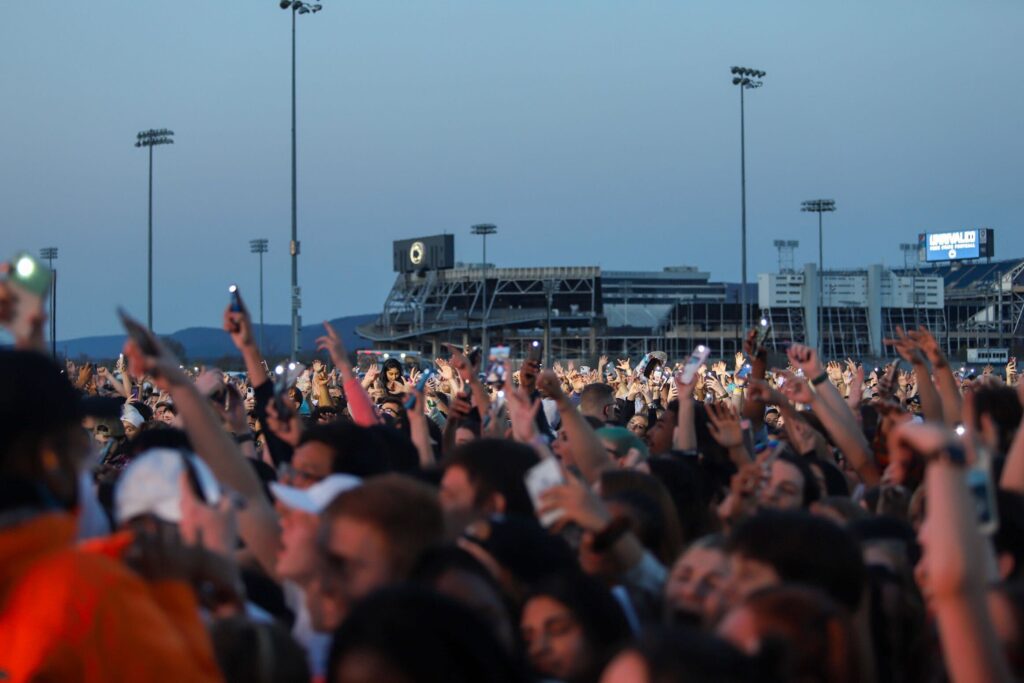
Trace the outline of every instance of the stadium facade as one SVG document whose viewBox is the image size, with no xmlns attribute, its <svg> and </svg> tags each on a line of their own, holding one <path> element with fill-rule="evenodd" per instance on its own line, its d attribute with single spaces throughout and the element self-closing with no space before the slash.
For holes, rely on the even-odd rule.
<svg viewBox="0 0 1024 683">
<path fill-rule="evenodd" d="M 729 357 L 739 349 L 741 334 L 740 285 L 712 281 L 710 274 L 693 267 L 669 267 L 659 271 L 608 271 L 596 266 L 509 268 L 447 262 L 443 267 L 416 268 L 396 245 L 396 278 L 379 318 L 357 330 L 377 347 L 439 355 L 444 343 L 481 344 L 486 316 L 488 344 L 519 346 L 543 338 L 551 358 L 592 362 L 599 354 L 635 356 L 657 348 L 679 358 L 699 343 L 708 346 L 715 357 Z M 993 360 L 1021 352 L 1024 309 L 1024 259 L 986 262 L 964 262 L 924 268 L 891 269 L 881 265 L 819 273 L 814 265 L 759 275 L 757 284 L 749 285 L 750 320 L 763 316 L 772 322 L 774 343 L 797 342 L 824 347 L 827 358 L 884 358 L 892 354 L 882 343 L 898 326 L 926 325 L 935 332 L 951 357 L 963 360 L 989 349 Z M 821 313 L 821 341 L 819 345 L 819 309 Z"/>
</svg>

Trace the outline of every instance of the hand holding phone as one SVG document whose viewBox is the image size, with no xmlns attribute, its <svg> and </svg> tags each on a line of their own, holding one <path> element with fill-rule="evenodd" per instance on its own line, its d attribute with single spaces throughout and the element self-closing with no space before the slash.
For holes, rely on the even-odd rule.
<svg viewBox="0 0 1024 683">
<path fill-rule="evenodd" d="M 9 317 L 10 322 L 6 324 L 17 343 L 22 344 L 41 333 L 41 325 L 45 317 L 45 301 L 52 282 L 52 272 L 33 256 L 27 253 L 20 253 L 7 265 L 4 280 L 11 306 Z"/>
<path fill-rule="evenodd" d="M 546 491 L 552 488 L 566 483 L 560 467 L 556 459 L 552 457 L 543 458 L 537 465 L 530 468 L 524 476 L 524 483 L 535 509 L 539 510 L 542 506 L 541 495 Z M 540 516 L 540 523 L 548 528 L 564 516 L 564 511 L 556 508 Z"/>
</svg>

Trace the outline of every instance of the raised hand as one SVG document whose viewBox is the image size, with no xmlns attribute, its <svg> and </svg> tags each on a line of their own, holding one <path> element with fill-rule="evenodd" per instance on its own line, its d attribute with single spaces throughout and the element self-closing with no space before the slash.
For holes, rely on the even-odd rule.
<svg viewBox="0 0 1024 683">
<path fill-rule="evenodd" d="M 241 312 L 233 312 L 229 303 L 225 310 L 223 318 L 223 329 L 228 332 L 235 346 L 240 350 L 255 345 L 254 336 L 252 332 L 252 323 L 247 308 L 243 304 Z M 242 296 L 238 294 L 240 301 Z"/>
<path fill-rule="evenodd" d="M 605 528 L 612 518 L 611 513 L 600 499 L 581 481 L 575 477 L 563 472 L 566 480 L 564 485 L 551 487 L 540 495 L 541 506 L 537 513 L 540 517 L 560 509 L 563 515 L 551 529 L 556 531 L 573 521 L 586 531 L 597 532 Z"/>
<path fill-rule="evenodd" d="M 946 357 L 934 335 L 924 326 L 919 326 L 917 330 L 908 332 L 908 336 L 924 354 L 933 367 L 943 367 L 948 365 Z"/>
<path fill-rule="evenodd" d="M 900 357 L 904 360 L 914 365 L 919 365 L 924 363 L 924 357 L 913 337 L 905 333 L 901 326 L 895 326 L 896 338 L 885 339 L 883 343 L 894 347 Z"/>
<path fill-rule="evenodd" d="M 542 392 L 553 399 L 557 400 L 566 398 L 564 393 L 563 393 L 560 380 L 551 370 L 542 372 L 537 378 L 536 383 L 537 388 Z"/>
<path fill-rule="evenodd" d="M 741 370 L 746 361 L 746 356 L 742 351 L 736 353 L 734 359 L 734 371 L 737 372 Z"/>
<path fill-rule="evenodd" d="M 780 374 L 785 378 L 785 382 L 781 388 L 781 393 L 794 403 L 810 404 L 813 400 L 813 393 L 807 380 L 787 371 L 781 371 Z"/>
<path fill-rule="evenodd" d="M 805 376 L 809 378 L 817 377 L 824 371 L 817 353 L 813 348 L 800 344 L 792 344 L 787 351 L 787 356 L 792 366 L 803 371 Z"/>
<path fill-rule="evenodd" d="M 747 390 L 749 399 L 755 401 L 760 401 L 766 404 L 779 405 L 787 401 L 786 397 L 780 392 L 774 389 L 765 381 L 756 379 L 752 379 L 749 384 Z"/>
<path fill-rule="evenodd" d="M 707 404 L 707 411 L 709 419 L 707 426 L 713 438 L 724 448 L 728 449 L 742 445 L 743 441 L 743 431 L 740 424 L 740 417 L 729 402 Z"/>
<path fill-rule="evenodd" d="M 727 370 L 727 367 L 724 361 L 717 361 L 712 364 L 712 371 L 716 376 L 721 377 L 725 375 Z"/>
<path fill-rule="evenodd" d="M 279 414 L 275 406 L 273 400 L 267 404 L 267 428 L 283 441 L 287 443 L 294 448 L 298 447 L 302 434 L 302 423 L 298 414 L 294 412 L 286 418 L 282 418 Z"/>
<path fill-rule="evenodd" d="M 380 374 L 380 366 L 375 362 L 369 365 L 365 374 L 365 379 L 367 382 L 371 382 L 375 380 Z"/>
<path fill-rule="evenodd" d="M 537 434 L 535 419 L 541 407 L 541 402 L 539 398 L 533 401 L 530 400 L 529 393 L 524 389 L 514 386 L 510 375 L 506 372 L 506 381 L 504 387 L 508 415 L 512 425 L 513 435 L 516 440 L 525 443 L 530 443 Z"/>
<path fill-rule="evenodd" d="M 182 369 L 178 359 L 155 335 L 151 335 L 153 343 L 158 353 L 154 356 L 145 355 L 131 338 L 127 339 L 123 348 L 123 352 L 127 361 L 130 375 L 141 380 L 147 375 L 152 377 L 154 384 L 159 390 L 167 392 L 174 386 L 179 386 L 191 383 L 190 379 Z"/>
</svg>

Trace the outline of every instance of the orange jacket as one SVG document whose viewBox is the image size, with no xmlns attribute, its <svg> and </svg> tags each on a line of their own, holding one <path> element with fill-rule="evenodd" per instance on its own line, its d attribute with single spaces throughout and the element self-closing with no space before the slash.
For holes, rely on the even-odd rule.
<svg viewBox="0 0 1024 683">
<path fill-rule="evenodd" d="M 0 531 L 0 681 L 67 682 L 171 681 L 190 682 L 222 681 L 192 590 L 187 584 L 175 581 L 146 582 L 119 562 L 101 554 L 86 552 L 74 546 L 75 519 L 66 513 L 45 514 Z"/>
</svg>

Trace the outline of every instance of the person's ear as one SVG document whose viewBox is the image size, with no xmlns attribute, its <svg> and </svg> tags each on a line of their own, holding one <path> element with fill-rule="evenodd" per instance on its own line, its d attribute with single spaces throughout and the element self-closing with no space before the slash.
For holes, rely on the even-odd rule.
<svg viewBox="0 0 1024 683">
<path fill-rule="evenodd" d="M 507 501 L 503 494 L 495 492 L 486 501 L 484 507 L 487 512 L 491 514 L 496 514 L 503 515 L 507 510 Z"/>
<path fill-rule="evenodd" d="M 1013 574 L 1016 567 L 1016 561 L 1012 554 L 1008 552 L 1001 552 L 997 558 L 997 567 L 1000 578 L 1006 580 Z"/>
</svg>

